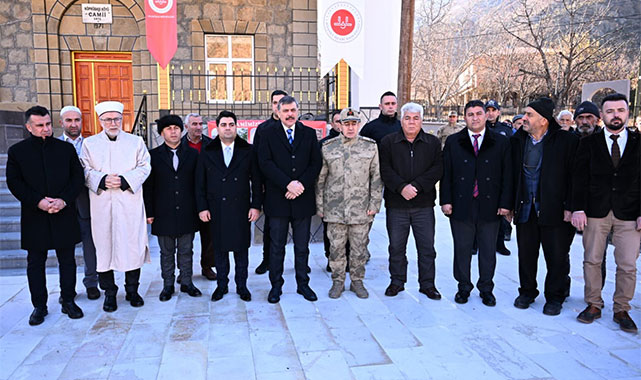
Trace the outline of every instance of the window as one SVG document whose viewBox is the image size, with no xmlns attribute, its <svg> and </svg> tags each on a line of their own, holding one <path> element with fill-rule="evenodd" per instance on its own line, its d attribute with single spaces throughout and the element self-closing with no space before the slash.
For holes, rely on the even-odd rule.
<svg viewBox="0 0 641 380">
<path fill-rule="evenodd" d="M 206 35 L 205 45 L 206 51 L 207 85 L 207 102 L 254 102 L 254 81 L 253 77 L 254 63 L 254 37 L 249 35 Z"/>
</svg>

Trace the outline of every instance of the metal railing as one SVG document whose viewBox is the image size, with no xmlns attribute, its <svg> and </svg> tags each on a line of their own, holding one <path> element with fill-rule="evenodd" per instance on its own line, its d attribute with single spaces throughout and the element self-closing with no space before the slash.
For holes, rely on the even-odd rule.
<svg viewBox="0 0 641 380">
<path fill-rule="evenodd" d="M 148 114 L 147 99 L 147 95 L 148 94 L 144 93 L 134 122 L 132 130 L 132 134 L 142 137 L 146 144 L 148 145 Z"/>
</svg>

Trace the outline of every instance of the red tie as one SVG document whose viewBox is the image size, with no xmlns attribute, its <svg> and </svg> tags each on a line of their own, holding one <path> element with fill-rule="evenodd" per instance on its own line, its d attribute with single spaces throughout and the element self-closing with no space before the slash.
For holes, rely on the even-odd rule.
<svg viewBox="0 0 641 380">
<path fill-rule="evenodd" d="M 474 134 L 473 136 L 474 140 L 473 144 L 475 156 L 478 156 L 479 149 L 478 140 L 478 138 L 482 135 L 478 134 Z M 473 193 L 473 197 L 476 198 L 479 196 L 478 182 L 475 178 Z"/>
</svg>

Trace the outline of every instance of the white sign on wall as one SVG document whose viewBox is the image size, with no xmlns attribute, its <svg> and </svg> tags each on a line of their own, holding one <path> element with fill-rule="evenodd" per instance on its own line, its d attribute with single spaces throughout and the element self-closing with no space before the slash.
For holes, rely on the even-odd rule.
<svg viewBox="0 0 641 380">
<path fill-rule="evenodd" d="M 362 75 L 364 54 L 364 35 L 363 31 L 364 21 L 364 0 L 343 1 L 329 0 L 322 0 L 318 1 L 317 25 L 318 49 L 321 67 L 321 75 L 326 74 L 343 58 L 357 75 Z"/>
<path fill-rule="evenodd" d="M 82 4 L 82 15 L 83 23 L 102 24 L 112 24 L 112 6 L 109 4 Z"/>
</svg>

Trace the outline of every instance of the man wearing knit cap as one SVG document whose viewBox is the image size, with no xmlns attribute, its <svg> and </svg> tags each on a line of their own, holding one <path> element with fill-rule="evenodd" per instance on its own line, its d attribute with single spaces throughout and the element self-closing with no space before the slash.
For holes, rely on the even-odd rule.
<svg viewBox="0 0 641 380">
<path fill-rule="evenodd" d="M 151 224 L 151 233 L 157 236 L 160 249 L 161 274 L 164 285 L 159 297 L 160 301 L 169 301 L 174 292 L 176 258 L 180 272 L 180 290 L 195 298 L 203 294 L 192 283 L 193 260 L 193 241 L 197 225 L 197 217 L 194 185 L 198 151 L 181 142 L 181 135 L 184 128 L 181 118 L 175 115 L 166 115 L 157 120 L 158 133 L 162 136 L 165 142 L 149 152 L 151 160 L 151 172 L 143 187 L 147 223 Z"/>
<path fill-rule="evenodd" d="M 145 303 L 138 293 L 140 270 L 144 262 L 150 262 L 145 212 L 142 187 L 151 170 L 149 153 L 142 138 L 128 133 L 122 130 L 123 112 L 124 107 L 122 103 L 113 101 L 98 103 L 94 108 L 103 131 L 86 139 L 83 144 L 80 157 L 85 173 L 85 182 L 89 190 L 92 234 L 96 248 L 97 268 L 100 286 L 105 292 L 104 311 L 112 312 L 117 309 L 116 296 L 118 288 L 115 283 L 113 270 L 125 272 L 125 281 L 126 299 L 134 307 L 140 307 Z"/>
<path fill-rule="evenodd" d="M 597 106 L 597 105 L 590 101 L 583 101 L 576 109 L 574 113 L 574 121 L 576 126 L 575 133 L 580 137 L 584 137 L 600 130 L 599 124 L 600 118 L 600 111 Z"/>
<path fill-rule="evenodd" d="M 512 125 L 513 133 L 517 133 L 515 132 L 520 129 L 523 124 L 523 114 L 516 114 L 512 119 Z"/>
<path fill-rule="evenodd" d="M 83 283 L 86 289 L 88 299 L 93 300 L 97 299 L 101 296 L 98 287 L 98 276 L 96 270 L 96 254 L 91 231 L 91 224 L 88 189 L 84 185 L 76 198 L 76 209 L 81 233 L 84 263 L 84 275 Z M 82 117 L 81 110 L 74 106 L 65 106 L 60 112 L 60 124 L 63 130 L 63 134 L 58 139 L 68 142 L 73 145 L 78 156 L 80 155 L 82 144 L 84 140 L 82 133 Z"/>
<path fill-rule="evenodd" d="M 515 194 L 514 223 L 516 224 L 520 283 L 519 294 L 514 303 L 516 308 L 527 309 L 539 294 L 537 287 L 537 265 L 540 247 L 542 246 L 547 268 L 544 292 L 546 302 L 543 309 L 545 315 L 560 315 L 562 304 L 569 293 L 570 282 L 569 273 L 569 247 L 566 243 L 570 217 L 571 179 L 574 157 L 578 143 L 578 138 L 570 132 L 562 130 L 554 116 L 554 102 L 548 98 L 542 98 L 528 104 L 523 117 L 523 125 L 511 139 Z"/>
</svg>

